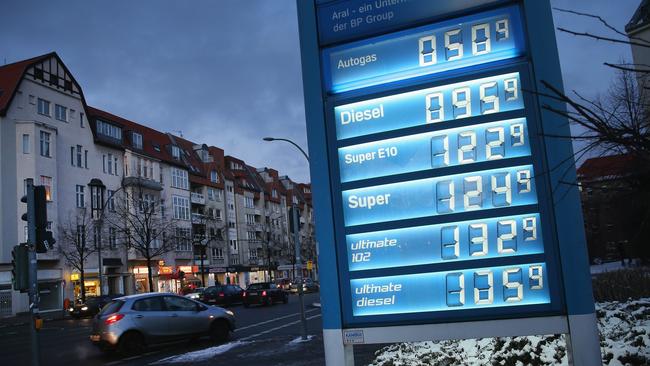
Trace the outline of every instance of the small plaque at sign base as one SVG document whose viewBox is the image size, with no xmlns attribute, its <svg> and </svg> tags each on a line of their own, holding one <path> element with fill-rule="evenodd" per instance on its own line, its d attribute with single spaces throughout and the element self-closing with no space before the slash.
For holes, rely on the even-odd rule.
<svg viewBox="0 0 650 366">
<path fill-rule="evenodd" d="M 350 330 L 344 330 L 343 333 L 343 338 L 344 344 L 364 344 L 364 334 L 363 330 L 359 329 L 352 329 Z"/>
</svg>

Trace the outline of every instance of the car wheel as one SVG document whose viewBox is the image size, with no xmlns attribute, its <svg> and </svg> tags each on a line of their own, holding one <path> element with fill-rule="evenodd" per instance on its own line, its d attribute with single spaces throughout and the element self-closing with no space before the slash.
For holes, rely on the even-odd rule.
<svg viewBox="0 0 650 366">
<path fill-rule="evenodd" d="M 229 333 L 230 331 L 229 326 L 227 322 L 223 320 L 217 320 L 213 322 L 210 331 L 210 338 L 214 341 L 218 343 L 223 343 L 227 341 L 229 337 Z"/>
<path fill-rule="evenodd" d="M 135 355 L 140 353 L 144 351 L 145 345 L 143 337 L 140 333 L 133 331 L 124 334 L 120 339 L 118 345 L 118 352 L 123 355 Z"/>
</svg>

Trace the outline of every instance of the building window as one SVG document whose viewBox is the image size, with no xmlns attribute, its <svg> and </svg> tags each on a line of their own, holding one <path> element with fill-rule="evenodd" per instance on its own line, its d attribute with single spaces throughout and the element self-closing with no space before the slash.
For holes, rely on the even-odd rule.
<svg viewBox="0 0 650 366">
<path fill-rule="evenodd" d="M 68 122 L 68 117 L 67 108 L 63 106 L 56 104 L 55 105 L 55 118 L 60 121 L 67 122 Z"/>
<path fill-rule="evenodd" d="M 181 169 L 175 168 L 171 168 L 172 174 L 172 181 L 171 186 L 175 188 L 183 189 L 187 190 L 189 186 L 188 181 L 188 175 L 187 171 Z"/>
<path fill-rule="evenodd" d="M 40 155 L 46 157 L 51 157 L 50 150 L 50 133 L 42 131 L 40 131 Z"/>
<path fill-rule="evenodd" d="M 142 135 L 138 133 L 134 132 L 132 134 L 132 143 L 134 148 L 141 149 L 143 148 L 143 142 Z"/>
<path fill-rule="evenodd" d="M 107 192 L 108 197 L 107 206 L 110 211 L 113 212 L 115 211 L 115 202 L 114 197 L 115 191 L 109 190 Z"/>
<path fill-rule="evenodd" d="M 216 170 L 212 170 L 214 171 L 211 171 L 211 177 L 210 177 L 212 182 L 217 183 L 219 182 L 218 175 L 217 171 Z"/>
<path fill-rule="evenodd" d="M 254 199 L 251 197 L 245 197 L 245 207 L 248 208 L 254 208 Z"/>
<path fill-rule="evenodd" d="M 174 159 L 180 159 L 180 148 L 176 146 L 172 146 L 171 149 L 172 155 Z"/>
<path fill-rule="evenodd" d="M 44 115 L 46 116 L 50 116 L 50 102 L 46 100 L 39 98 L 38 99 L 38 114 Z"/>
<path fill-rule="evenodd" d="M 257 236 L 255 231 L 247 231 L 247 240 L 250 242 L 257 242 L 258 240 Z"/>
<path fill-rule="evenodd" d="M 41 180 L 41 185 L 45 186 L 46 196 L 46 200 L 48 201 L 52 201 L 52 178 L 47 176 L 40 176 Z"/>
<path fill-rule="evenodd" d="M 30 152 L 30 135 L 28 134 L 23 134 L 22 137 L 22 150 L 23 154 L 29 154 Z"/>
<path fill-rule="evenodd" d="M 255 249 L 250 249 L 249 252 L 249 256 L 251 260 L 257 260 L 258 256 L 257 258 L 257 250 Z"/>
<path fill-rule="evenodd" d="M 82 185 L 76 185 L 76 207 L 81 208 L 85 207 L 85 199 L 84 188 L 86 188 Z"/>
<path fill-rule="evenodd" d="M 101 231 L 99 226 L 93 226 L 93 242 L 96 249 L 97 247 L 97 249 L 101 247 L 101 239 L 102 241 L 101 235 Z"/>
<path fill-rule="evenodd" d="M 173 204 L 174 215 L 174 219 L 185 220 L 190 220 L 190 206 L 189 199 L 184 197 L 176 196 L 172 196 Z"/>
<path fill-rule="evenodd" d="M 88 150 L 85 150 L 84 153 L 84 166 L 87 170 L 88 168 Z"/>
<path fill-rule="evenodd" d="M 223 259 L 223 249 L 221 248 L 212 248 L 212 255 L 213 259 Z"/>
<path fill-rule="evenodd" d="M 81 113 L 80 111 L 80 126 L 81 128 L 85 128 L 84 121 L 84 113 Z"/>
<path fill-rule="evenodd" d="M 122 129 L 118 127 L 106 122 L 101 120 L 96 120 L 97 133 L 99 134 L 116 139 L 121 140 L 122 138 Z"/>
<path fill-rule="evenodd" d="M 115 227 L 109 227 L 109 245 L 110 249 L 116 249 L 117 245 L 117 231 Z"/>
<path fill-rule="evenodd" d="M 99 186 L 91 186 L 91 207 L 93 218 L 98 219 L 103 209 L 104 199 L 104 188 Z"/>
<path fill-rule="evenodd" d="M 237 240 L 230 240 L 229 243 L 230 241 L 231 250 L 233 251 L 237 251 Z"/>
<path fill-rule="evenodd" d="M 82 167 L 82 147 L 81 145 L 77 145 L 76 148 L 76 166 L 78 167 Z"/>
<path fill-rule="evenodd" d="M 179 251 L 191 251 L 190 229 L 188 228 L 176 228 L 176 244 L 177 242 L 176 250 Z"/>
<path fill-rule="evenodd" d="M 274 198 L 278 198 L 278 194 L 276 189 L 273 189 L 272 192 L 272 197 Z"/>
<path fill-rule="evenodd" d="M 245 216 L 247 224 L 252 225 L 256 223 L 255 216 L 256 215 L 250 214 L 246 214 Z"/>
<path fill-rule="evenodd" d="M 86 228 L 85 225 L 77 225 L 77 244 L 82 247 L 86 249 L 86 231 L 85 233 Z"/>
<path fill-rule="evenodd" d="M 223 220 L 222 219 L 222 214 L 220 209 L 215 209 L 215 211 L 214 218 L 219 221 Z"/>
</svg>

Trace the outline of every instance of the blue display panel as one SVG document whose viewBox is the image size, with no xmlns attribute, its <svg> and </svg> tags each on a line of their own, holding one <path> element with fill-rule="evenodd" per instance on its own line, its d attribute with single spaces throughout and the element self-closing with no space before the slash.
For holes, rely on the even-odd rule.
<svg viewBox="0 0 650 366">
<path fill-rule="evenodd" d="M 382 37 L 377 37 L 324 50 L 323 55 L 323 67 L 329 74 L 325 90 L 336 93 L 427 75 L 435 74 L 450 70 L 518 57 L 524 54 L 524 43 L 520 31 L 522 27 L 517 8 L 513 6 L 448 21 L 437 23 Z"/>
<path fill-rule="evenodd" d="M 544 252 L 541 224 L 539 214 L 534 213 L 525 215 L 487 218 L 469 221 L 457 222 L 347 235 L 346 237 L 349 271 L 356 271 L 475 260 L 538 254 Z"/>
<path fill-rule="evenodd" d="M 336 127 L 336 132 L 338 140 L 382 132 L 435 123 L 441 123 L 478 116 L 490 115 L 508 111 L 520 110 L 524 108 L 524 104 L 521 89 L 520 73 L 515 72 L 424 89 L 337 106 L 334 109 L 334 120 Z"/>
<path fill-rule="evenodd" d="M 526 118 L 514 119 L 407 136 L 338 148 L 338 152 L 341 182 L 348 182 L 358 180 L 460 165 L 530 156 L 530 146 Z"/>
<path fill-rule="evenodd" d="M 493 0 L 458 0 L 445 2 L 426 0 L 342 0 L 332 1 L 316 0 L 320 43 L 306 66 L 320 61 L 322 84 L 309 90 L 325 102 L 310 109 L 321 117 L 324 108 L 325 124 L 313 117 L 308 128 L 326 128 L 310 139 L 310 147 L 316 146 L 318 164 L 312 174 L 328 166 L 328 179 L 318 178 L 327 194 L 320 203 L 333 209 L 324 230 L 333 227 L 334 238 L 322 241 L 336 244 L 324 249 L 328 260 L 334 256 L 338 270 L 335 284 L 339 291 L 327 295 L 341 300 L 340 312 L 342 327 L 387 326 L 433 322 L 465 321 L 560 314 L 562 302 L 553 206 L 542 131 L 537 97 L 530 92 L 538 83 L 531 71 L 531 56 L 521 2 Z"/>
<path fill-rule="evenodd" d="M 351 226 L 414 218 L 435 216 L 498 208 L 537 204 L 537 196 L 532 165 L 528 165 L 431 178 L 342 191 L 344 222 L 345 226 Z"/>
<path fill-rule="evenodd" d="M 406 24 L 477 6 L 496 2 L 498 0 L 459 0 L 440 2 L 436 2 L 429 0 L 367 0 L 337 1 L 317 0 L 317 4 L 324 4 L 318 8 L 317 13 L 320 39 L 322 44 L 326 44 L 340 41 L 355 37 L 371 35 L 381 31 L 387 31 Z"/>
<path fill-rule="evenodd" d="M 551 300 L 546 279 L 546 266 L 543 262 L 496 267 L 457 270 L 453 271 L 358 279 L 350 280 L 351 288 L 352 310 L 353 316 L 362 316 L 462 310 L 468 309 L 506 307 L 547 303 Z"/>
</svg>

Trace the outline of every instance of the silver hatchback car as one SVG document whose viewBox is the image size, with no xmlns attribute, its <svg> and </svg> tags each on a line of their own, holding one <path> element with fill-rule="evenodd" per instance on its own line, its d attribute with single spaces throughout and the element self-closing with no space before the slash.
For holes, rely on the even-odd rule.
<svg viewBox="0 0 650 366">
<path fill-rule="evenodd" d="M 216 306 L 209 306 L 200 302 L 169 293 L 148 293 L 121 297 L 115 299 L 103 307 L 99 314 L 93 320 L 93 329 L 89 340 L 104 350 L 111 350 L 115 349 L 124 354 L 134 354 L 143 351 L 147 345 L 207 335 L 217 342 L 224 342 L 229 338 L 230 332 L 235 330 L 235 321 L 233 312 Z"/>
</svg>

